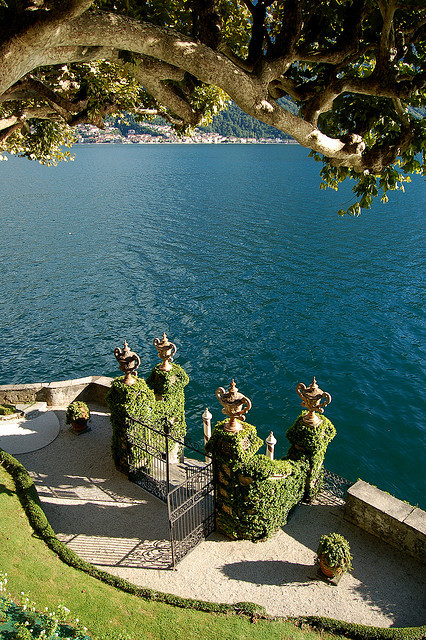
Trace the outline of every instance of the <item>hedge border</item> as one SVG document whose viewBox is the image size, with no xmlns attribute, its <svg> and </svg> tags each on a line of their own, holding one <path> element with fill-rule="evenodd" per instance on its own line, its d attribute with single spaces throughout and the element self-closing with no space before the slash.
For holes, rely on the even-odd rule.
<svg viewBox="0 0 426 640">
<path fill-rule="evenodd" d="M 164 593 L 150 588 L 140 587 L 100 569 L 82 559 L 57 538 L 44 512 L 35 486 L 25 467 L 11 455 L 0 448 L 0 463 L 14 480 L 18 497 L 30 523 L 35 532 L 58 557 L 69 566 L 82 571 L 104 583 L 146 600 L 160 602 L 174 606 L 213 613 L 245 615 L 249 617 L 272 619 L 266 612 L 265 608 L 255 603 L 247 602 L 242 602 L 231 605 L 223 603 L 214 603 L 206 601 L 180 597 L 173 594 Z"/>
<path fill-rule="evenodd" d="M 160 592 L 153 589 L 140 587 L 97 568 L 90 563 L 82 559 L 57 538 L 44 512 L 34 483 L 25 467 L 14 457 L 0 448 L 0 463 L 14 480 L 18 497 L 32 527 L 49 548 L 65 563 L 88 574 L 88 575 L 122 591 L 149 601 L 161 602 L 168 605 L 219 614 L 244 615 L 252 620 L 286 621 L 301 626 L 305 624 L 317 629 L 345 636 L 353 640 L 424 640 L 426 636 L 426 626 L 401 628 L 388 628 L 372 627 L 316 616 L 290 618 L 269 616 L 263 606 L 249 602 L 236 603 L 232 605 L 185 598 L 171 594 Z"/>
<path fill-rule="evenodd" d="M 307 617 L 287 618 L 301 628 L 305 624 L 318 630 L 334 634 L 338 634 L 354 640 L 425 640 L 426 636 L 426 625 L 419 627 L 391 628 L 372 627 L 360 624 L 336 620 L 318 616 L 305 616 Z"/>
</svg>

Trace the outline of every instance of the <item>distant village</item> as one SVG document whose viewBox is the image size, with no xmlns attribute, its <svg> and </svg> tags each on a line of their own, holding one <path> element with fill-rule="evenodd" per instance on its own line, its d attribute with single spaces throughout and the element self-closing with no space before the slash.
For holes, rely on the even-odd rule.
<svg viewBox="0 0 426 640">
<path fill-rule="evenodd" d="M 190 136 L 178 136 L 171 126 L 162 124 L 144 123 L 144 128 L 150 131 L 146 133 L 136 133 L 134 129 L 129 129 L 126 136 L 121 133 L 113 124 L 106 124 L 105 129 L 100 129 L 95 126 L 87 124 L 78 126 L 76 130 L 77 143 L 84 144 L 100 144 L 107 143 L 130 144 L 157 144 L 178 143 L 195 144 L 193 143 L 216 144 L 269 144 L 273 143 L 282 144 L 297 144 L 295 140 L 291 139 L 283 139 L 278 137 L 270 138 L 229 137 L 225 137 L 216 133 L 209 133 L 196 129 L 194 135 Z"/>
</svg>

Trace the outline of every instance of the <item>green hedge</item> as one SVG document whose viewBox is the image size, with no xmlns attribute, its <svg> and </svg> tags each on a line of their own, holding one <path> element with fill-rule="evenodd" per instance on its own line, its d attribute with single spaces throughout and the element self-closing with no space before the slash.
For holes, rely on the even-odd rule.
<svg viewBox="0 0 426 640">
<path fill-rule="evenodd" d="M 106 397 L 106 399 L 110 412 L 110 420 L 112 427 L 112 431 L 111 450 L 115 466 L 122 472 L 128 472 L 126 431 L 127 429 L 126 418 L 128 413 L 144 422 L 149 422 L 156 402 L 154 393 L 148 386 L 143 378 L 136 378 L 136 382 L 132 385 L 128 385 L 124 384 L 124 375 L 113 380 L 111 387 Z"/>
<path fill-rule="evenodd" d="M 232 539 L 248 539 L 254 542 L 266 539 L 287 522 L 289 512 L 302 498 L 305 492 L 305 485 L 309 466 L 304 458 L 298 461 L 286 460 L 271 460 L 263 455 L 255 455 L 264 442 L 257 436 L 256 426 L 242 422 L 243 429 L 236 433 L 227 432 L 224 428 L 228 420 L 224 420 L 216 425 L 206 448 L 213 456 L 215 467 L 216 501 L 216 523 L 217 529 Z"/>
<path fill-rule="evenodd" d="M 170 371 L 163 371 L 159 369 L 160 364 L 156 366 L 146 380 L 147 385 L 153 392 L 157 401 L 154 408 L 153 420 L 160 422 L 164 417 L 173 418 L 173 424 L 170 435 L 182 441 L 187 431 L 185 416 L 185 402 L 184 389 L 189 381 L 189 377 L 180 365 L 173 363 Z"/>
<path fill-rule="evenodd" d="M 307 617 L 287 618 L 299 626 L 306 624 L 318 630 L 337 635 L 344 636 L 353 640 L 425 640 L 426 636 L 426 626 L 399 628 L 388 628 L 374 627 L 316 616 L 305 616 Z"/>
<path fill-rule="evenodd" d="M 0 404 L 0 416 L 8 416 L 17 413 L 17 409 L 16 409 L 15 405 L 7 404 Z"/>
<path fill-rule="evenodd" d="M 110 413 L 110 419 L 113 432 L 111 446 L 114 463 L 120 471 L 128 472 L 126 431 L 127 427 L 126 417 L 130 415 L 152 426 L 162 429 L 163 421 L 165 417 L 172 419 L 171 435 L 181 441 L 186 433 L 184 387 L 189 383 L 189 379 L 183 368 L 174 363 L 171 370 L 167 372 L 162 372 L 157 364 L 146 381 L 142 378 L 136 378 L 136 382 L 132 385 L 124 385 L 124 376 L 116 378 L 112 383 L 106 398 Z M 143 437 L 143 426 L 140 430 Z M 137 424 L 133 429 L 138 430 Z"/>
<path fill-rule="evenodd" d="M 306 412 L 303 412 L 297 419 L 293 425 L 287 430 L 286 435 L 291 444 L 285 459 L 296 461 L 304 460 L 308 462 L 309 467 L 306 479 L 305 493 L 303 497 L 307 501 L 312 501 L 318 494 L 321 490 L 322 486 L 323 472 L 323 463 L 326 451 L 329 444 L 336 434 L 336 428 L 324 415 L 320 424 L 315 427 L 309 427 L 304 424 L 303 417 Z"/>
<path fill-rule="evenodd" d="M 78 569 L 103 582 L 121 590 L 147 600 L 156 601 L 183 608 L 215 613 L 245 615 L 254 620 L 259 618 L 280 620 L 280 618 L 272 618 L 267 615 L 263 607 L 254 603 L 246 602 L 236 603 L 232 605 L 185 598 L 156 591 L 148 588 L 138 587 L 125 580 L 112 575 L 83 560 L 63 543 L 57 539 L 45 515 L 33 482 L 24 466 L 11 455 L 0 449 L 0 463 L 7 470 L 14 480 L 18 496 L 30 523 L 34 530 L 52 551 L 56 553 L 61 560 L 73 568 Z M 300 625 L 305 623 L 313 627 L 332 633 L 343 635 L 354 640 L 424 640 L 426 636 L 426 626 L 405 628 L 380 628 L 354 624 L 316 616 L 286 619 Z"/>
</svg>

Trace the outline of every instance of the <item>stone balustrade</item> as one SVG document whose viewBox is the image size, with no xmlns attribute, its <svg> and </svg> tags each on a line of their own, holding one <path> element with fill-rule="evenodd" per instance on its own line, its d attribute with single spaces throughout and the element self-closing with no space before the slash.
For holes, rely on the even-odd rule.
<svg viewBox="0 0 426 640">
<path fill-rule="evenodd" d="M 0 403 L 8 403 L 13 404 L 20 403 L 45 402 L 50 406 L 59 406 L 66 405 L 78 398 L 79 400 L 90 401 L 101 404 L 105 404 L 105 398 L 113 379 L 105 376 L 90 376 L 83 378 L 52 382 L 39 382 L 30 384 L 8 385 L 0 385 Z"/>
<path fill-rule="evenodd" d="M 348 489 L 345 507 L 345 519 L 393 546 L 426 563 L 426 512 L 403 501 L 359 479 L 355 484 Z"/>
</svg>

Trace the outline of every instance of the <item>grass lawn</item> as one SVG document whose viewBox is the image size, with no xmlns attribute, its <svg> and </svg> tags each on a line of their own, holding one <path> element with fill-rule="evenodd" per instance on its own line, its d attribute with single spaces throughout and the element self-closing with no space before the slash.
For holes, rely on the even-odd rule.
<svg viewBox="0 0 426 640">
<path fill-rule="evenodd" d="M 146 601 L 136 596 L 125 593 L 63 563 L 32 530 L 18 498 L 12 478 L 0 464 L 0 571 L 8 573 L 8 589 L 14 599 L 18 600 L 20 592 L 25 592 L 41 611 L 47 606 L 51 610 L 61 603 L 70 609 L 74 617 L 88 629 L 87 633 L 94 639 L 105 640 L 122 638 L 126 640 L 262 640 L 303 640 L 336 639 L 341 637 L 308 630 L 302 630 L 287 622 L 260 620 L 255 624 L 246 617 L 201 612 L 172 606 L 163 603 Z"/>
</svg>

